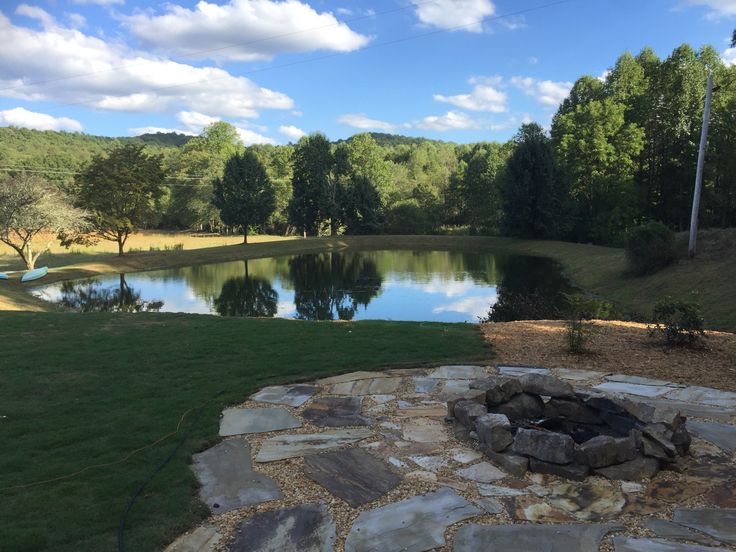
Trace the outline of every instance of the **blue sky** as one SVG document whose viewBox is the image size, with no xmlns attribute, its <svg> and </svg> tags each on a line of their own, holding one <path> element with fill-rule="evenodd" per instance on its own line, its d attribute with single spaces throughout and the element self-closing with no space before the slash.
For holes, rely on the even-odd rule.
<svg viewBox="0 0 736 552">
<path fill-rule="evenodd" d="M 584 73 L 600 77 L 623 51 L 652 47 L 662 57 L 681 43 L 715 46 L 729 63 L 736 63 L 736 49 L 728 49 L 728 40 L 736 24 L 736 0 L 378 0 L 371 2 L 352 0 L 144 0 L 0 0 L 0 124 L 77 131 L 102 135 L 131 135 L 160 128 L 196 134 L 209 122 L 223 119 L 237 126 L 245 143 L 286 143 L 318 129 L 334 140 L 367 130 L 389 132 L 460 142 L 509 139 L 523 121 L 535 120 L 546 125 L 573 82 Z"/>
</svg>

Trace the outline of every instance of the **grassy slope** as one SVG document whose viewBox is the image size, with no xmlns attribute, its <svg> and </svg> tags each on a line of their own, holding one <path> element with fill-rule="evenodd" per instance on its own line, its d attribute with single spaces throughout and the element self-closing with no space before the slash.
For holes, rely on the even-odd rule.
<svg viewBox="0 0 736 552">
<path fill-rule="evenodd" d="M 355 369 L 486 359 L 491 355 L 475 325 L 383 322 L 329 323 L 280 320 L 227 319 L 213 316 L 149 314 L 124 315 L 57 313 L 0 313 L 0 342 L 4 343 L 0 364 L 0 442 L 4 443 L 0 464 L 0 550 L 43 550 L 66 551 L 115 549 L 118 518 L 134 490 L 173 448 L 177 439 L 171 438 L 119 464 L 90 470 L 71 479 L 20 490 L 2 490 L 9 486 L 31 483 L 75 472 L 84 466 L 112 462 L 174 430 L 183 412 L 211 399 L 221 389 L 226 391 L 203 408 L 203 417 L 171 464 L 160 473 L 133 509 L 126 533 L 127 550 L 146 551 L 158 548 L 206 514 L 194 496 L 196 484 L 187 466 L 189 457 L 217 434 L 218 415 L 224 405 L 238 403 L 267 382 L 294 381 Z M 194 416 L 190 414 L 181 428 L 186 428 Z"/>
<path fill-rule="evenodd" d="M 676 264 L 654 275 L 634 278 L 626 275 L 624 253 L 621 249 L 554 241 L 522 240 L 503 238 L 455 236 L 380 236 L 298 239 L 259 242 L 243 246 L 238 244 L 219 247 L 200 247 L 216 243 L 204 238 L 187 238 L 184 251 L 134 253 L 122 258 L 92 250 L 79 254 L 66 256 L 58 253 L 48 259 L 47 265 L 57 267 L 45 281 L 49 282 L 104 273 L 141 270 L 238 259 L 351 248 L 385 248 L 501 250 L 553 257 L 562 264 L 568 276 L 581 288 L 615 302 L 622 312 L 641 318 L 649 315 L 655 302 L 664 295 L 685 296 L 695 295 L 703 305 L 708 327 L 736 332 L 736 280 L 730 276 L 736 272 L 736 257 L 733 244 L 722 237 L 736 235 L 736 231 L 704 232 L 700 238 L 704 252 L 694 260 L 683 258 Z M 48 310 L 50 306 L 27 296 L 17 282 L 0 283 L 0 310 Z M 159 239 L 156 243 L 181 242 L 180 237 L 168 237 L 169 242 Z M 7 258 L 0 257 L 0 266 L 9 264 Z"/>
</svg>

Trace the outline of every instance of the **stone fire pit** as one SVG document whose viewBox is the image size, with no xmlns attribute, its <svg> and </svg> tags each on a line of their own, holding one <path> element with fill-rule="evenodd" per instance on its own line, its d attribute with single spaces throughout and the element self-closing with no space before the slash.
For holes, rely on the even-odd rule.
<svg viewBox="0 0 736 552">
<path fill-rule="evenodd" d="M 454 423 L 457 438 L 477 439 L 481 450 L 493 461 L 519 477 L 528 470 L 580 480 L 592 473 L 609 479 L 638 480 L 653 477 L 659 470 L 675 466 L 688 451 L 691 440 L 685 425 L 685 418 L 678 413 L 665 416 L 655 414 L 655 409 L 626 399 L 609 397 L 592 391 L 576 392 L 569 383 L 552 376 L 531 373 L 518 378 L 500 375 L 471 381 L 468 392 L 448 402 L 448 420 Z"/>
</svg>

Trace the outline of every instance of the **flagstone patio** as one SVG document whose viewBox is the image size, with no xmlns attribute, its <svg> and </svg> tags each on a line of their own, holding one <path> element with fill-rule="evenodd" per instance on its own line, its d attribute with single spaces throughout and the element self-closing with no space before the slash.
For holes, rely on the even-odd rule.
<svg viewBox="0 0 736 552">
<path fill-rule="evenodd" d="M 223 413 L 220 433 L 224 441 L 194 456 L 192 467 L 201 484 L 200 496 L 213 513 L 206 522 L 169 545 L 168 552 L 320 551 L 518 551 L 713 552 L 736 549 L 736 393 L 674 384 L 667 381 L 582 370 L 516 366 L 444 366 L 431 369 L 355 372 L 304 384 L 267 387 Z M 478 436 L 446 418 L 447 402 L 478 395 L 470 381 L 499 374 L 519 379 L 531 373 L 556 376 L 572 385 L 576 392 L 598 392 L 632 401 L 657 417 L 683 413 L 693 439 L 688 456 L 665 466 L 651 480 L 623 481 L 592 475 L 581 481 L 526 471 L 502 453 L 480 449 Z M 470 407 L 463 415 L 475 415 Z"/>
</svg>

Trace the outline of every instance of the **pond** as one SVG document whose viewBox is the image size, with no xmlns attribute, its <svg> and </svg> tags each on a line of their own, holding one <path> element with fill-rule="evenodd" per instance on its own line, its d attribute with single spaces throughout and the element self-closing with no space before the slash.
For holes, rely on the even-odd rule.
<svg viewBox="0 0 736 552">
<path fill-rule="evenodd" d="M 41 298 L 79 311 L 174 312 L 217 314 L 225 316 L 286 317 L 310 320 L 349 320 L 372 319 L 451 322 L 476 322 L 487 315 L 494 304 L 494 320 L 558 317 L 564 293 L 572 291 L 557 263 L 547 258 L 504 254 L 445 251 L 381 250 L 320 253 L 237 261 L 101 277 L 92 279 L 63 282 L 33 289 L 32 293 Z"/>
</svg>

